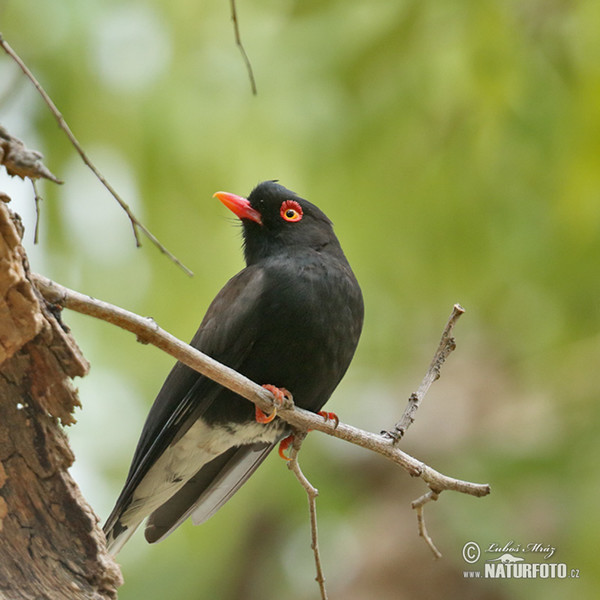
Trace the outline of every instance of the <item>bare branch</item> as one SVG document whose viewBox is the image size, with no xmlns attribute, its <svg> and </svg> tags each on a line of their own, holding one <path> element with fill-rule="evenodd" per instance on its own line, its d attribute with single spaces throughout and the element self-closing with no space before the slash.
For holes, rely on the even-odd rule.
<svg viewBox="0 0 600 600">
<path fill-rule="evenodd" d="M 188 366 L 252 402 L 267 414 L 275 407 L 274 397 L 269 391 L 230 368 L 221 364 L 163 330 L 151 319 L 141 317 L 128 311 L 69 289 L 37 274 L 31 274 L 31 278 L 47 301 L 109 322 L 135 334 L 140 342 L 153 344 Z M 479 484 L 452 478 L 441 473 L 399 449 L 393 439 L 388 436 L 374 434 L 334 420 L 324 420 L 321 416 L 293 405 L 289 400 L 281 407 L 277 402 L 277 415 L 297 430 L 307 432 L 314 429 L 377 453 L 396 463 L 412 476 L 419 477 L 427 484 L 431 491 L 431 499 L 446 489 L 478 497 L 487 496 L 491 492 L 489 484 Z"/>
<path fill-rule="evenodd" d="M 274 409 L 273 395 L 264 388 L 178 339 L 159 327 L 151 318 L 145 318 L 118 307 L 67 288 L 37 274 L 31 274 L 32 279 L 47 301 L 108 322 L 135 334 L 141 343 L 154 345 L 190 367 L 253 402 L 266 413 L 270 412 Z M 279 409 L 277 414 L 282 414 L 283 409 Z"/>
<path fill-rule="evenodd" d="M 154 345 L 183 363 L 252 402 L 266 412 L 272 411 L 275 406 L 273 395 L 261 386 L 178 339 L 159 327 L 152 319 L 144 318 L 121 308 L 69 289 L 37 274 L 31 274 L 32 279 L 47 301 L 108 322 L 134 333 L 140 342 Z M 295 428 L 306 431 L 314 429 L 378 453 L 393 461 L 413 476 L 421 477 L 432 489 L 440 491 L 447 489 L 480 497 L 490 493 L 488 484 L 476 484 L 445 476 L 397 448 L 389 439 L 342 423 L 337 424 L 331 420 L 326 421 L 318 415 L 287 403 L 278 408 L 278 416 Z"/>
<path fill-rule="evenodd" d="M 158 240 L 154 234 L 137 218 L 128 205 L 121 197 L 92 162 L 85 152 L 58 109 L 50 97 L 23 61 L 0 34 L 0 45 L 4 50 L 16 63 L 37 90 L 57 121 L 59 126 L 64 132 L 83 161 L 126 213 L 130 221 L 137 246 L 141 246 L 138 230 L 142 232 L 157 248 L 188 275 L 193 275 L 192 271 L 188 268 Z"/>
<path fill-rule="evenodd" d="M 309 513 L 311 533 L 311 547 L 313 551 L 315 561 L 316 573 L 315 579 L 319 586 L 322 600 L 327 600 L 328 597 L 325 585 L 325 578 L 322 566 L 318 538 L 316 499 L 319 494 L 318 490 L 309 481 L 301 470 L 298 460 L 298 456 L 302 443 L 308 432 L 296 432 L 294 435 L 294 440 L 288 464 L 288 468 L 293 472 L 299 482 L 305 490 L 307 495 L 309 506 Z"/>
<path fill-rule="evenodd" d="M 414 421 L 414 416 L 427 392 L 431 386 L 440 376 L 441 368 L 450 353 L 455 350 L 456 346 L 455 340 L 451 334 L 455 324 L 460 317 L 465 311 L 459 304 L 455 304 L 443 332 L 437 349 L 426 373 L 417 391 L 410 396 L 407 406 L 401 418 L 396 424 L 393 431 L 389 432 L 385 431 L 381 433 L 391 439 L 396 443 L 400 440 Z"/>
</svg>

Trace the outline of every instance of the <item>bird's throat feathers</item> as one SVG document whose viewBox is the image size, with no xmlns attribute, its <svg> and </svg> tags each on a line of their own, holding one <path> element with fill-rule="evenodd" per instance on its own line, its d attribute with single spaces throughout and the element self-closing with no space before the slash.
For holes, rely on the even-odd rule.
<svg viewBox="0 0 600 600">
<path fill-rule="evenodd" d="M 332 230 L 330 236 L 316 236 L 312 239 L 303 238 L 296 240 L 291 236 L 286 236 L 284 232 L 279 232 L 272 235 L 254 235 L 247 235 L 245 230 L 249 227 L 244 222 L 243 250 L 247 267 L 277 256 L 300 257 L 314 252 L 325 253 L 332 251 L 338 254 L 341 250 L 340 245 Z"/>
</svg>

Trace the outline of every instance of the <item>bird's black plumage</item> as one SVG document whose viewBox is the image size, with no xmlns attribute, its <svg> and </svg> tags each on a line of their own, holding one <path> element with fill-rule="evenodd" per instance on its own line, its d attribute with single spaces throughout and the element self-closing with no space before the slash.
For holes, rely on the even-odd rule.
<svg viewBox="0 0 600 600">
<path fill-rule="evenodd" d="M 259 184 L 246 199 L 220 192 L 215 195 L 242 219 L 246 267 L 224 286 L 212 303 L 190 344 L 259 383 L 288 388 L 298 406 L 317 412 L 329 398 L 350 364 L 362 329 L 363 303 L 360 288 L 336 237 L 331 222 L 319 208 L 275 182 L 269 181 Z M 286 424 L 278 419 L 268 424 L 256 423 L 253 404 L 184 365 L 177 362 L 164 383 L 146 420 L 124 487 L 104 527 L 110 550 L 116 553 L 147 515 L 146 538 L 151 542 L 161 540 L 190 515 L 196 524 L 210 517 L 242 485 L 286 433 Z"/>
</svg>

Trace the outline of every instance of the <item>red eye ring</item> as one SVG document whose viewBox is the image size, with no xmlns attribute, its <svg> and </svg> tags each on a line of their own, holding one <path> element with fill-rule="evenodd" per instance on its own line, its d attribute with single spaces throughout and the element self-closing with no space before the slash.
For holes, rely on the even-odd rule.
<svg viewBox="0 0 600 600">
<path fill-rule="evenodd" d="M 303 211 L 299 203 L 295 201 L 291 200 L 287 200 L 282 203 L 280 210 L 280 214 L 283 219 L 289 222 L 296 222 L 301 220 L 303 216 Z"/>
</svg>

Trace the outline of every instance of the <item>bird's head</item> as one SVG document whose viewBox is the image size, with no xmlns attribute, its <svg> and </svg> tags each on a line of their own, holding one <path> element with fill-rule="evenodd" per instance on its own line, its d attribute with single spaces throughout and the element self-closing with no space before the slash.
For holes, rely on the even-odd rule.
<svg viewBox="0 0 600 600">
<path fill-rule="evenodd" d="M 316 206 L 274 181 L 266 181 L 257 185 L 247 198 L 226 192 L 218 192 L 213 195 L 239 217 L 243 227 L 244 249 L 247 265 L 279 252 L 298 250 L 309 248 L 321 251 L 330 246 L 339 247 L 331 222 L 325 214 Z"/>
</svg>

